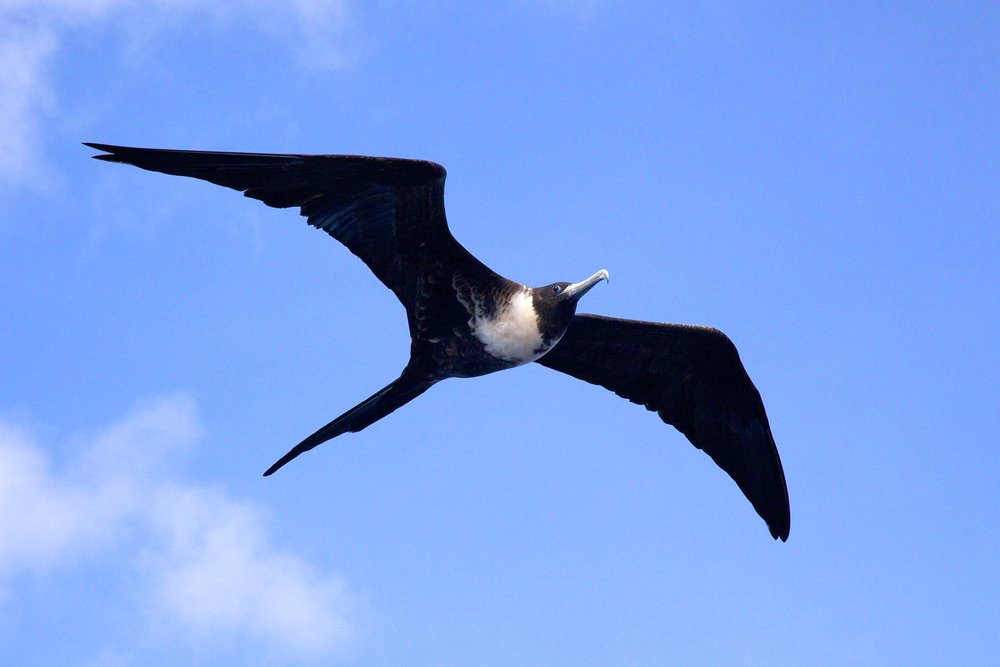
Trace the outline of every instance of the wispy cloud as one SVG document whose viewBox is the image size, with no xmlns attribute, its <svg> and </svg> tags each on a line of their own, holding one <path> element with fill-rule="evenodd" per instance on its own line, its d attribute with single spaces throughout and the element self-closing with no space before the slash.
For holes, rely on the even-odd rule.
<svg viewBox="0 0 1000 667">
<path fill-rule="evenodd" d="M 175 486 L 161 490 L 152 508 L 152 522 L 164 547 L 149 564 L 155 576 L 156 606 L 201 637 L 217 633 L 268 637 L 272 644 L 286 645 L 304 653 L 322 652 L 345 643 L 350 637 L 349 598 L 341 579 L 323 575 L 307 562 L 271 547 L 259 511 L 245 502 L 237 502 L 216 491 Z"/>
<path fill-rule="evenodd" d="M 14 25 L 0 18 L 0 88 L 3 92 L 0 96 L 0 160 L 0 181 L 16 185 L 30 178 L 37 170 L 39 165 L 35 148 L 38 142 L 39 123 L 37 119 L 53 98 L 46 76 L 46 67 L 57 46 L 57 39 L 49 30 L 38 27 L 31 28 Z"/>
<path fill-rule="evenodd" d="M 139 22 L 148 27 L 151 13 L 177 21 L 200 21 L 208 16 L 210 27 L 251 30 L 280 41 L 307 66 L 323 69 L 335 69 L 350 65 L 359 46 L 349 0 L 275 0 L 203 2 L 199 0 L 154 0 L 148 3 L 137 0 L 0 0 L 0 128 L 0 186 L 30 183 L 42 168 L 41 136 L 44 119 L 58 107 L 58 93 L 53 87 L 51 71 L 59 59 L 61 40 L 70 32 L 108 24 L 125 28 Z M 130 43 L 129 48 L 151 48 L 147 34 L 145 40 Z"/>
<path fill-rule="evenodd" d="M 95 559 L 112 562 L 145 591 L 138 603 L 157 628 L 173 628 L 192 645 L 239 641 L 303 658 L 321 656 L 348 643 L 352 635 L 351 597 L 339 575 L 324 571 L 275 544 L 268 531 L 267 513 L 251 502 L 237 499 L 218 489 L 179 482 L 171 472 L 183 451 L 197 442 L 199 427 L 193 402 L 182 395 L 147 402 L 101 433 L 77 443 L 71 463 L 58 468 L 24 428 L 0 421 L 0 547 L 0 589 L 6 589 L 7 614 L 14 613 L 18 577 L 66 572 L 85 567 Z M 107 638 L 111 644 L 128 638 Z"/>
</svg>

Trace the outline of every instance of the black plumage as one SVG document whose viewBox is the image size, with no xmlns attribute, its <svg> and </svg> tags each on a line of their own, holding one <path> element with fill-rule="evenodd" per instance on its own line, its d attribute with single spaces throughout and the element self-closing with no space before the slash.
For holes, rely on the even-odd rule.
<svg viewBox="0 0 1000 667">
<path fill-rule="evenodd" d="M 620 396 L 656 412 L 663 421 L 674 426 L 732 477 L 760 515 L 768 522 L 773 537 L 787 538 L 790 520 L 788 497 L 782 468 L 760 395 L 746 373 L 733 343 L 720 331 L 707 327 L 652 323 L 583 314 L 574 317 L 561 341 L 537 363 L 611 390 Z"/>
<path fill-rule="evenodd" d="M 496 274 L 462 247 L 449 232 L 444 210 L 445 169 L 433 162 L 360 156 L 261 154 L 144 149 L 87 143 L 102 152 L 97 159 L 130 164 L 153 171 L 198 178 L 237 190 L 272 207 L 299 207 L 309 224 L 330 234 L 361 259 L 404 305 L 411 338 L 410 361 L 395 381 L 303 440 L 264 473 L 269 475 L 300 454 L 343 433 L 360 431 L 420 395 L 436 382 L 451 377 L 473 377 L 533 361 L 602 387 L 654 411 L 706 453 L 734 479 L 776 538 L 787 539 L 791 522 L 784 474 L 760 396 L 750 380 L 731 341 L 716 329 L 635 321 L 575 314 L 578 299 L 608 274 L 603 269 L 584 281 L 529 288 Z"/>
</svg>

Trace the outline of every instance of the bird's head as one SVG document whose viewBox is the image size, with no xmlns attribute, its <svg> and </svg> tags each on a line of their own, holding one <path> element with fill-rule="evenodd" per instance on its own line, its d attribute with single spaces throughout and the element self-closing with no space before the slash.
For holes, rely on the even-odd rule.
<svg viewBox="0 0 1000 667">
<path fill-rule="evenodd" d="M 532 289 L 533 305 L 539 320 L 539 327 L 543 333 L 560 336 L 564 333 L 576 311 L 577 304 L 581 297 L 602 280 L 609 281 L 609 273 L 605 269 L 601 269 L 590 277 L 577 283 L 559 282 L 545 286 Z"/>
</svg>

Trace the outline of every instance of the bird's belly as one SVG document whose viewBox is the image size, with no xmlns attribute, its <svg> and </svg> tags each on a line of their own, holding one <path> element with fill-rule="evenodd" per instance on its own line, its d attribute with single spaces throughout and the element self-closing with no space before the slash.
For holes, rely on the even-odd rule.
<svg viewBox="0 0 1000 667">
<path fill-rule="evenodd" d="M 527 345 L 517 344 L 508 344 L 505 348 L 505 343 L 492 339 L 487 335 L 479 336 L 473 333 L 464 337 L 453 339 L 449 344 L 440 346 L 435 357 L 444 377 L 476 377 L 511 368 L 528 363 L 543 356 L 553 346 L 544 344 L 529 351 Z M 489 348 L 484 342 L 484 338 L 491 343 Z"/>
</svg>

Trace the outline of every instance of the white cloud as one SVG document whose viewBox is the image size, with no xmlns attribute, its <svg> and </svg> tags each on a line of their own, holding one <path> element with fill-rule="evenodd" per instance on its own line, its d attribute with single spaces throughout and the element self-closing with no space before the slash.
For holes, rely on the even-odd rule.
<svg viewBox="0 0 1000 667">
<path fill-rule="evenodd" d="M 42 168 L 40 137 L 44 119 L 58 105 L 49 72 L 58 61 L 61 38 L 69 31 L 86 29 L 111 23 L 127 32 L 131 26 L 142 24 L 148 30 L 150 15 L 182 21 L 209 18 L 215 27 L 238 25 L 282 41 L 307 66 L 330 69 L 348 66 L 357 47 L 356 33 L 352 24 L 349 0 L 233 0 L 213 2 L 197 0 L 0 0 L 0 129 L 0 184 L 18 185 L 32 182 Z M 143 40 L 132 40 L 130 48 L 151 48 L 150 35 L 143 33 Z"/>
<path fill-rule="evenodd" d="M 98 435 L 76 443 L 71 463 L 59 469 L 25 430 L 0 420 L 0 588 L 7 587 L 7 615 L 16 597 L 18 576 L 71 571 L 94 559 L 121 564 L 122 576 L 137 577 L 144 592 L 138 602 L 157 629 L 173 628 L 193 645 L 217 644 L 236 640 L 306 658 L 341 648 L 351 639 L 351 598 L 340 576 L 321 570 L 274 543 L 268 532 L 266 513 L 249 501 L 234 499 L 221 490 L 172 481 L 169 472 L 182 452 L 196 442 L 199 430 L 193 401 L 176 396 L 147 402 Z"/>
<path fill-rule="evenodd" d="M 234 637 L 244 633 L 255 636 L 267 636 L 275 643 L 285 643 L 304 653 L 321 652 L 342 644 L 349 638 L 349 602 L 343 584 L 339 579 L 322 575 L 307 563 L 286 553 L 279 552 L 268 545 L 259 512 L 245 503 L 237 503 L 216 492 L 201 489 L 174 487 L 162 489 L 153 507 L 154 522 L 166 548 L 150 564 L 156 579 L 156 602 L 159 607 L 199 635 L 222 632 Z"/>
<path fill-rule="evenodd" d="M 0 478 L 0 574 L 5 574 L 17 569 L 33 567 L 47 568 L 86 538 L 86 529 L 83 519 L 83 510 L 75 489 L 59 488 L 52 484 L 49 471 L 49 463 L 43 452 L 33 445 L 25 433 L 10 425 L 0 423 L 0 468 L 4 473 Z"/>
</svg>

